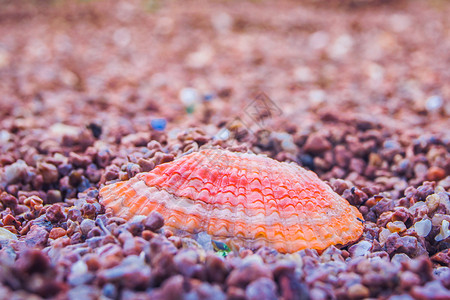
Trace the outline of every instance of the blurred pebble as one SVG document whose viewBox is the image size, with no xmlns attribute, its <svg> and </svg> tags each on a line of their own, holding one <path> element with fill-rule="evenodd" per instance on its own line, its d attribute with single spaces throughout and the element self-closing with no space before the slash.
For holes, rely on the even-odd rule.
<svg viewBox="0 0 450 300">
<path fill-rule="evenodd" d="M 148 229 L 152 231 L 156 231 L 163 227 L 164 225 L 164 217 L 159 213 L 153 210 L 143 222 L 144 226 Z"/>
<path fill-rule="evenodd" d="M 26 176 L 28 168 L 27 163 L 26 165 L 25 161 L 19 159 L 14 163 L 11 165 L 5 167 L 4 170 L 4 174 L 7 185 L 8 184 L 14 183 L 22 177 Z"/>
<path fill-rule="evenodd" d="M 167 120 L 162 118 L 158 119 L 152 119 L 150 123 L 151 127 L 155 130 L 159 131 L 163 131 L 165 129 L 167 124 Z"/>
<path fill-rule="evenodd" d="M 17 236 L 8 230 L 4 228 L 0 227 L 0 240 L 16 240 L 18 239 Z"/>
<path fill-rule="evenodd" d="M 277 299 L 276 288 L 277 290 L 276 284 L 271 279 L 263 277 L 254 281 L 247 286 L 245 292 L 247 299 L 252 300 L 266 300 Z"/>
<path fill-rule="evenodd" d="M 426 102 L 425 106 L 427 111 L 432 112 L 439 110 L 442 107 L 443 103 L 442 97 L 437 95 L 433 95 L 426 100 Z"/>
</svg>

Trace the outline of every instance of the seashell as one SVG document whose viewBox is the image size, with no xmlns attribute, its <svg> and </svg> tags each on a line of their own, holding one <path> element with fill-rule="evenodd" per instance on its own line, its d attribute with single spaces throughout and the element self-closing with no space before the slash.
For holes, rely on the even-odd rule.
<svg viewBox="0 0 450 300">
<path fill-rule="evenodd" d="M 344 245 L 357 240 L 363 233 L 362 215 L 358 210 L 337 194 L 313 172 L 308 171 L 293 163 L 279 162 L 265 156 L 217 149 L 208 149 L 183 156 L 174 161 L 159 165 L 150 172 L 140 173 L 129 180 L 105 186 L 100 190 L 101 202 L 107 208 L 120 217 L 128 219 L 136 215 L 147 215 L 152 211 L 157 211 L 163 215 L 167 226 L 194 234 L 206 231 L 215 240 L 254 249 L 263 246 L 272 247 L 283 253 L 290 253 L 307 248 L 322 250 L 331 245 Z"/>
</svg>

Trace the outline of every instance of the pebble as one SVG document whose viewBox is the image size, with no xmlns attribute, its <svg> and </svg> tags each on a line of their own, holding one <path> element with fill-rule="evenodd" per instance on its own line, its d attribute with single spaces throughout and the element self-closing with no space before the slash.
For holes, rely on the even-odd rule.
<svg viewBox="0 0 450 300">
<path fill-rule="evenodd" d="M 361 284 L 357 283 L 350 286 L 349 286 L 347 294 L 350 299 L 362 299 L 367 298 L 370 296 L 370 292 L 368 288 Z"/>
<path fill-rule="evenodd" d="M 450 225 L 449 221 L 445 220 L 443 220 L 441 226 L 440 225 L 440 230 L 439 234 L 435 236 L 435 240 L 437 241 L 441 241 L 449 237 L 450 236 L 450 232 L 449 225 Z"/>
<path fill-rule="evenodd" d="M 59 177 L 58 169 L 55 165 L 43 162 L 41 162 L 37 164 L 37 168 L 40 173 L 41 173 L 43 177 L 44 183 L 49 184 L 50 184 L 57 181 Z"/>
<path fill-rule="evenodd" d="M 158 118 L 160 119 L 152 119 L 150 122 L 151 127 L 155 130 L 158 131 L 162 131 L 166 128 L 167 122 L 167 120 L 163 118 Z"/>
<path fill-rule="evenodd" d="M 371 252 L 369 251 L 372 247 L 372 243 L 368 241 L 361 241 L 356 244 L 350 247 L 348 251 L 352 257 L 363 256 L 367 255 Z"/>
<path fill-rule="evenodd" d="M 95 221 L 90 219 L 85 219 L 81 222 L 80 226 L 81 232 L 85 235 L 86 235 L 93 229 L 95 225 Z"/>
<path fill-rule="evenodd" d="M 393 233 L 395 232 L 400 233 L 406 231 L 406 227 L 404 223 L 401 221 L 393 221 L 395 222 L 391 222 L 387 223 L 386 227 Z"/>
<path fill-rule="evenodd" d="M 416 232 L 420 237 L 424 237 L 428 236 L 432 228 L 432 224 L 431 220 L 427 219 L 422 219 L 422 220 L 417 222 L 414 224 L 414 228 Z"/>
<path fill-rule="evenodd" d="M 264 277 L 254 281 L 247 286 L 245 292 L 247 299 L 252 300 L 266 300 L 277 299 L 277 292 L 276 294 L 277 287 L 273 280 Z"/>
<path fill-rule="evenodd" d="M 0 227 L 0 240 L 16 240 L 18 239 L 17 236 L 10 231 L 4 228 Z"/>
<path fill-rule="evenodd" d="M 7 184 L 11 184 L 16 182 L 21 178 L 26 176 L 28 169 L 28 167 L 25 161 L 19 159 L 14 163 L 11 165 L 5 167 L 4 170 L 4 176 Z"/>
<path fill-rule="evenodd" d="M 159 213 L 153 210 L 143 222 L 144 226 L 148 229 L 152 231 L 156 231 L 163 227 L 164 225 L 164 217 Z"/>
<path fill-rule="evenodd" d="M 441 96 L 437 95 L 432 95 L 434 96 L 430 96 L 426 101 L 426 102 L 425 106 L 427 111 L 432 112 L 439 110 L 442 106 L 443 104 L 443 100 Z"/>
<path fill-rule="evenodd" d="M 318 133 L 314 133 L 310 135 L 309 135 L 307 139 L 303 148 L 306 152 L 313 153 L 321 153 L 331 149 L 332 145 L 331 144 L 322 134 Z"/>
<path fill-rule="evenodd" d="M 255 255 L 250 255 L 243 259 L 241 264 L 235 269 L 231 272 L 227 279 L 226 283 L 230 286 L 234 286 L 244 288 L 250 283 L 260 278 L 264 277 L 272 279 L 272 273 L 268 267 L 269 266 L 264 265 L 260 257 Z"/>
</svg>

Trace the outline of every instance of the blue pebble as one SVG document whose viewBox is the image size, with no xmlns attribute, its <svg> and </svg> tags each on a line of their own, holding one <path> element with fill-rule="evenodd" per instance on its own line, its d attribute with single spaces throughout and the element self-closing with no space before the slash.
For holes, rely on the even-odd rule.
<svg viewBox="0 0 450 300">
<path fill-rule="evenodd" d="M 208 101 L 206 102 L 213 100 L 215 96 L 213 95 L 215 94 L 207 93 L 209 94 L 205 94 L 203 98 L 204 98 L 204 101 Z"/>
<path fill-rule="evenodd" d="M 161 119 L 154 119 L 150 121 L 152 128 L 158 131 L 162 131 L 166 128 L 167 122 L 167 120 L 163 118 L 159 118 Z"/>
</svg>

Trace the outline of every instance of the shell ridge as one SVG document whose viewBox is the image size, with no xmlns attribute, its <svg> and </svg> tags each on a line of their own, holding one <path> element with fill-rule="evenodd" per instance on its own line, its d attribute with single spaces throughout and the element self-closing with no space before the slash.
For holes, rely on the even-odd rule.
<svg viewBox="0 0 450 300">
<path fill-rule="evenodd" d="M 234 153 L 227 150 L 204 149 L 178 158 L 180 161 L 161 164 L 151 172 L 139 174 L 128 181 L 110 185 L 101 189 L 101 203 L 117 214 L 129 218 L 135 213 L 146 214 L 153 210 L 160 212 L 168 219 L 168 226 L 181 229 L 193 233 L 206 230 L 210 234 L 218 239 L 233 239 L 240 245 L 255 247 L 266 245 L 274 247 L 281 252 L 294 252 L 308 247 L 321 250 L 334 243 L 347 244 L 361 236 L 363 225 L 355 219 L 361 215 L 358 210 L 337 194 L 313 172 L 308 171 L 293 163 L 278 162 L 269 157 L 243 153 Z"/>
</svg>

